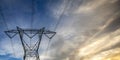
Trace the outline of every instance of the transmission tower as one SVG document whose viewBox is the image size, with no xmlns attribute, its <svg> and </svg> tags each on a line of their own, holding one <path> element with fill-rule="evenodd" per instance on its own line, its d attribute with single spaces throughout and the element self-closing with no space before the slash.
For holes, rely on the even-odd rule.
<svg viewBox="0 0 120 60">
<path fill-rule="evenodd" d="M 17 35 L 18 34 L 20 38 L 21 42 L 24 52 L 23 60 L 40 60 L 39 54 L 39 50 L 38 52 L 39 48 L 43 34 L 44 35 L 48 38 L 50 39 L 57 33 L 49 30 L 46 30 L 44 27 L 40 29 L 24 29 L 17 27 L 17 30 L 11 30 L 5 31 L 6 35 L 11 39 Z M 38 37 L 37 41 L 32 45 L 26 42 L 26 39 L 24 39 L 25 34 L 29 39 L 30 37 L 29 41 L 31 41 L 32 38 L 36 36 Z"/>
</svg>

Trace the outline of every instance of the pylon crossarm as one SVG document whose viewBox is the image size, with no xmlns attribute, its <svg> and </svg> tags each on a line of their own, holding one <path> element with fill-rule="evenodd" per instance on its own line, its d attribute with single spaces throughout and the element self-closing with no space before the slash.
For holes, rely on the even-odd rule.
<svg viewBox="0 0 120 60">
<path fill-rule="evenodd" d="M 24 32 L 24 34 L 30 38 L 32 38 L 38 34 L 38 30 L 36 33 L 34 33 L 34 35 L 30 36 L 28 33 Z M 30 34 L 33 34 L 32 31 Z"/>
<path fill-rule="evenodd" d="M 53 36 L 57 33 L 52 31 L 46 30 L 44 31 L 44 35 L 50 39 L 53 37 L 55 37 Z"/>
<path fill-rule="evenodd" d="M 19 33 L 16 32 L 12 33 L 14 32 L 5 31 L 5 34 L 11 39 L 17 35 Z"/>
<path fill-rule="evenodd" d="M 43 34 L 49 34 L 53 33 L 51 34 L 55 33 L 57 33 L 49 30 L 45 30 Z"/>
</svg>

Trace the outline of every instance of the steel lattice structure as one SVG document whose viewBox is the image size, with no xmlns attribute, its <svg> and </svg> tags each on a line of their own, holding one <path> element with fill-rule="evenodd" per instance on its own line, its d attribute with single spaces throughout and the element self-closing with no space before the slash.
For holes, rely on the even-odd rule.
<svg viewBox="0 0 120 60">
<path fill-rule="evenodd" d="M 40 60 L 39 53 L 40 52 L 38 52 L 42 37 L 44 35 L 50 39 L 56 34 L 56 32 L 48 30 L 47 31 L 44 27 L 40 29 L 24 29 L 17 27 L 17 30 L 11 30 L 5 31 L 5 32 L 10 39 L 11 39 L 18 34 L 19 36 L 23 47 L 24 53 L 23 59 L 26 60 Z M 24 38 L 23 40 L 24 35 L 25 35 L 31 39 L 37 35 L 39 39 L 37 40 L 33 46 L 32 46 L 27 43 L 26 42 Z M 33 35 L 30 35 L 31 34 Z"/>
</svg>

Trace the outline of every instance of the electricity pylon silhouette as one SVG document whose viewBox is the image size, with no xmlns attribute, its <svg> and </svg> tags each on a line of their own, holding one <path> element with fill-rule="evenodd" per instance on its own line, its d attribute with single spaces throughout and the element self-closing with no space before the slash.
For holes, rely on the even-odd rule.
<svg viewBox="0 0 120 60">
<path fill-rule="evenodd" d="M 42 37 L 44 35 L 48 38 L 50 39 L 57 33 L 49 30 L 46 30 L 44 27 L 40 29 L 24 29 L 17 27 L 17 30 L 11 30 L 5 31 L 5 32 L 10 39 L 11 39 L 17 35 L 18 34 L 20 38 L 23 48 L 24 52 L 23 60 L 40 60 L 39 53 L 40 52 L 38 52 Z M 38 39 L 31 47 L 31 44 L 28 44 L 24 38 L 25 34 L 29 39 L 30 37 L 29 41 L 31 41 L 31 39 L 37 35 Z"/>
</svg>

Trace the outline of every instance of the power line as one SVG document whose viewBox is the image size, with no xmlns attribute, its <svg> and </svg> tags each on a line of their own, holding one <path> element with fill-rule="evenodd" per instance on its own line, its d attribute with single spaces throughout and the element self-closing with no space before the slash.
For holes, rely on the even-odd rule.
<svg viewBox="0 0 120 60">
<path fill-rule="evenodd" d="M 68 1 L 70 0 L 66 1 L 69 2 L 68 4 L 65 5 L 61 14 L 59 17 L 57 22 L 53 31 L 56 31 L 63 17 L 67 7 L 68 7 L 70 3 L 71 6 L 71 4 L 73 0 L 71 1 L 70 2 Z M 47 51 L 46 53 L 47 55 L 50 45 L 49 47 L 51 40 L 52 39 L 49 39 L 46 51 Z"/>
<path fill-rule="evenodd" d="M 71 1 L 68 0 L 67 2 L 69 2 L 68 4 L 64 5 L 66 6 L 64 7 L 62 12 L 58 19 L 58 20 L 55 26 L 54 31 L 56 31 L 63 17 L 66 10 L 67 7 L 68 9 L 69 4 L 71 5 L 71 4 L 73 0 Z"/>
<path fill-rule="evenodd" d="M 35 0 L 32 0 L 32 4 L 31 8 L 32 12 L 31 17 L 31 25 L 30 23 L 32 29 L 33 27 L 34 18 L 35 10 Z"/>
<path fill-rule="evenodd" d="M 0 14 L 2 18 L 3 22 L 7 29 L 8 31 L 9 29 L 5 18 L 1 5 L 0 8 Z M 11 46 L 13 51 L 13 55 L 16 56 L 13 43 L 12 38 L 10 38 Z"/>
<path fill-rule="evenodd" d="M 5 27 L 6 25 L 7 31 L 9 29 L 7 24 L 6 21 L 4 14 L 2 10 L 2 7 L 0 5 L 0 14 L 4 23 Z"/>
<path fill-rule="evenodd" d="M 32 13 L 31 14 L 31 20 L 30 27 L 33 28 L 34 19 L 35 9 L 34 4 L 35 6 L 34 2 L 35 4 L 35 0 L 32 0 L 31 9 Z M 30 38 L 30 48 L 32 45 L 32 41 L 31 43 L 32 38 Z M 31 34 L 32 34 L 32 33 L 31 32 Z"/>
</svg>

